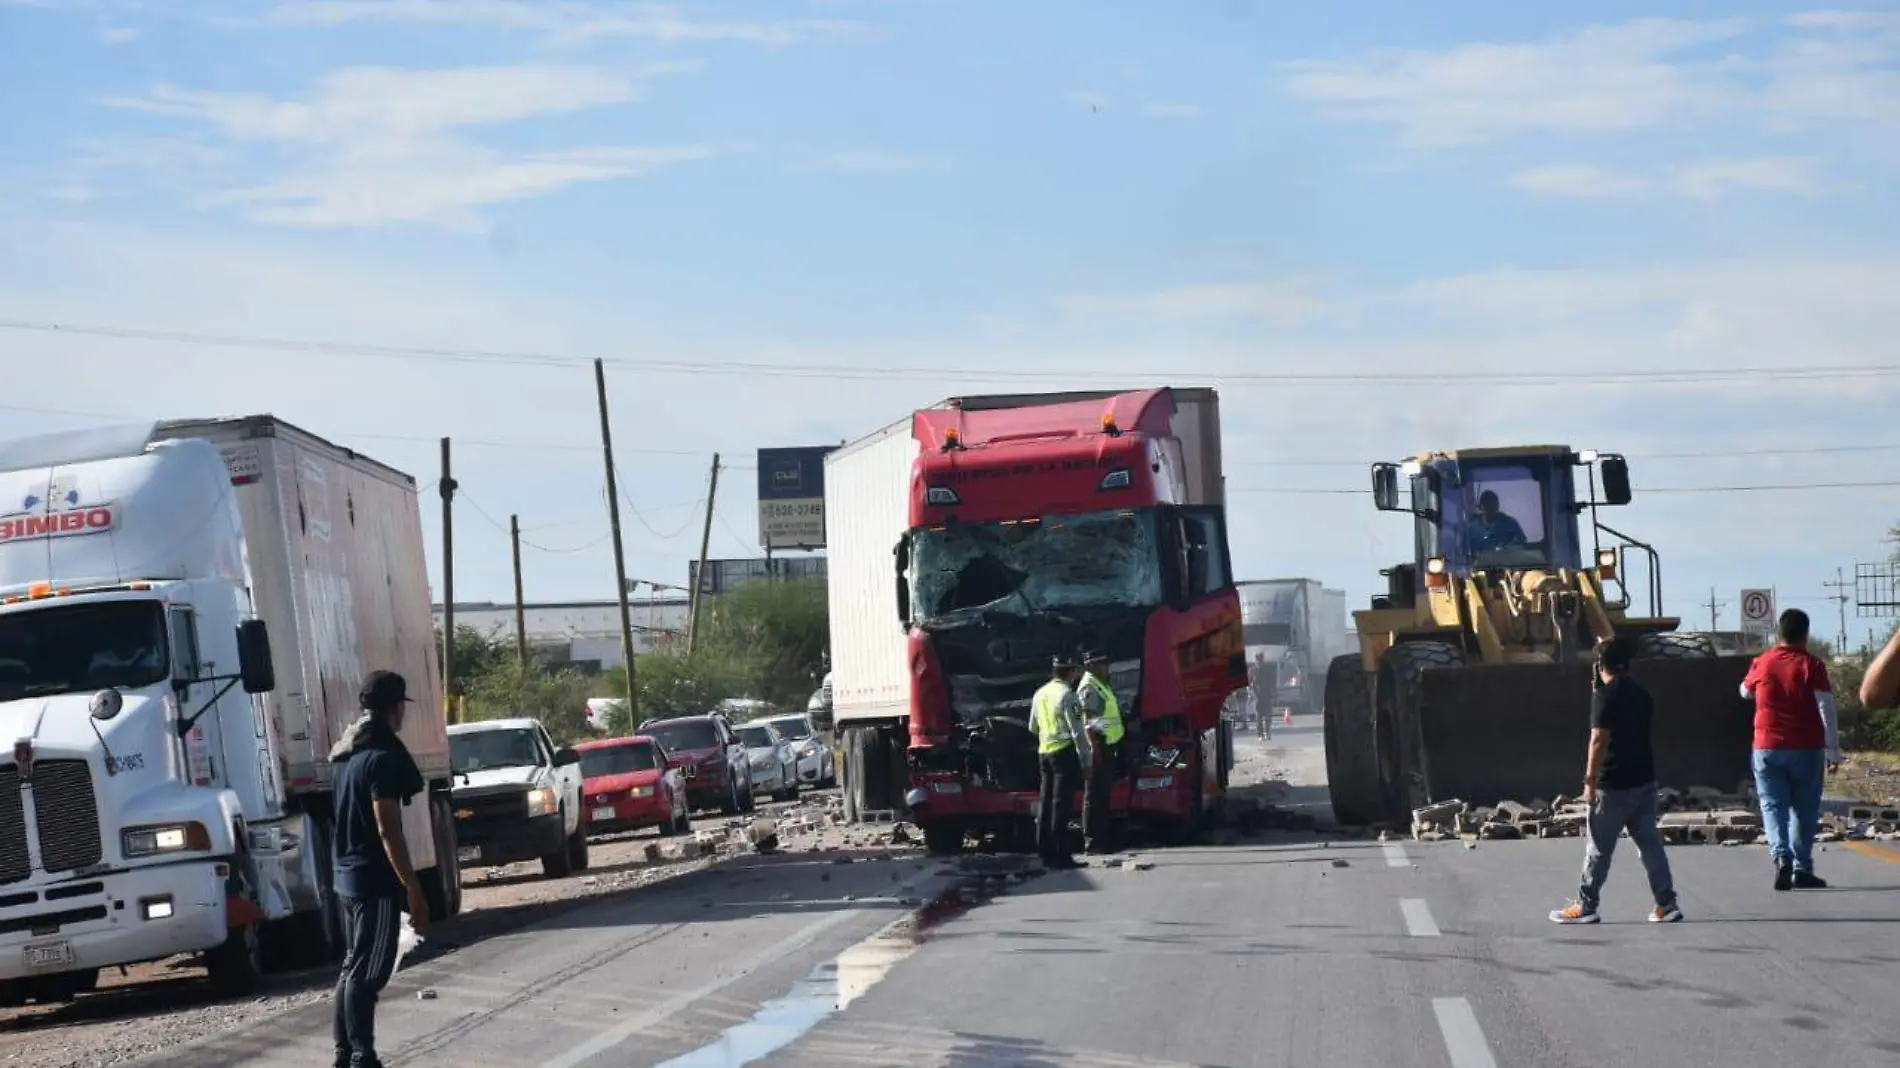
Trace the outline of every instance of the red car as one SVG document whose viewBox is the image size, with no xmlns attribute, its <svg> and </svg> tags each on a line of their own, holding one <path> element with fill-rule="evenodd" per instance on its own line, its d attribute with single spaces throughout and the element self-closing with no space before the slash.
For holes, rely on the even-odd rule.
<svg viewBox="0 0 1900 1068">
<path fill-rule="evenodd" d="M 581 758 L 585 826 L 589 835 L 623 832 L 658 826 L 662 836 L 680 834 L 690 829 L 689 809 L 684 782 L 678 764 L 659 743 L 646 735 L 584 742 L 576 746 Z"/>
</svg>

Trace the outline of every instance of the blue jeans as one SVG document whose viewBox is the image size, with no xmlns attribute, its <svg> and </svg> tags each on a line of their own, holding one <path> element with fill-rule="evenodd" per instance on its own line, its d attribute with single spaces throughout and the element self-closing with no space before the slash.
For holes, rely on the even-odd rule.
<svg viewBox="0 0 1900 1068">
<path fill-rule="evenodd" d="M 1661 909 L 1676 905 L 1676 894 L 1658 823 L 1659 798 L 1657 784 L 1651 783 L 1641 787 L 1599 790 L 1597 804 L 1588 815 L 1586 853 L 1577 900 L 1593 913 L 1599 905 L 1600 892 L 1609 871 L 1611 859 L 1621 833 L 1627 830 L 1644 866 L 1655 902 Z"/>
<path fill-rule="evenodd" d="M 1758 749 L 1753 751 L 1753 767 L 1765 827 L 1773 857 L 1779 862 L 1792 860 L 1795 871 L 1812 872 L 1812 858 L 1825 782 L 1826 752 L 1820 749 Z"/>
</svg>

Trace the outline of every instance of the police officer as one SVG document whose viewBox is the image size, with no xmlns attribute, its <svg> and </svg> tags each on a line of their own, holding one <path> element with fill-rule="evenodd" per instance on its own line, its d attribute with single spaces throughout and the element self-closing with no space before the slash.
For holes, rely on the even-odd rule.
<svg viewBox="0 0 1900 1068">
<path fill-rule="evenodd" d="M 1078 669 L 1073 657 L 1061 654 L 1054 658 L 1052 679 L 1034 693 L 1029 724 L 1037 737 L 1040 773 L 1037 834 L 1038 851 L 1049 868 L 1071 868 L 1079 866 L 1068 849 L 1067 830 L 1075 793 L 1081 780 L 1081 763 L 1077 747 L 1083 736 L 1078 703 L 1074 688 Z"/>
<path fill-rule="evenodd" d="M 1124 727 L 1118 699 L 1108 682 L 1109 663 L 1106 652 L 1092 650 L 1084 655 L 1084 672 L 1077 687 L 1077 700 L 1089 741 L 1091 758 L 1083 823 L 1084 836 L 1088 853 L 1094 855 L 1115 852 L 1110 809 L 1111 792 L 1121 767 Z"/>
</svg>

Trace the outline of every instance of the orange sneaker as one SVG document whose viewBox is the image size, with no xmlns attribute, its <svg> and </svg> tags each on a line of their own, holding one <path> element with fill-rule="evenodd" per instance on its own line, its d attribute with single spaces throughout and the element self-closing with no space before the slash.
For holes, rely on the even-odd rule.
<svg viewBox="0 0 1900 1068">
<path fill-rule="evenodd" d="M 1601 921 L 1595 909 L 1586 908 L 1582 903 L 1578 902 L 1559 910 L 1554 910 L 1548 914 L 1552 922 L 1566 925 L 1595 924 Z"/>
</svg>

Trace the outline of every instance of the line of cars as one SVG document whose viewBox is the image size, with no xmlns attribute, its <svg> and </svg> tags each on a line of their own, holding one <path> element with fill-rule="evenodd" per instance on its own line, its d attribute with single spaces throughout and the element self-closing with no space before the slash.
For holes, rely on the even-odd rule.
<svg viewBox="0 0 1900 1068">
<path fill-rule="evenodd" d="M 806 712 L 772 716 L 735 725 L 721 712 L 647 722 L 633 735 L 558 747 L 539 720 L 523 718 L 460 724 L 448 728 L 453 774 L 452 798 L 458 862 L 462 865 L 497 866 L 539 859 L 546 877 L 561 878 L 588 867 L 588 838 L 657 827 L 662 837 L 688 832 L 693 810 L 715 809 L 727 815 L 752 811 L 761 792 L 779 800 L 795 800 L 801 784 L 823 787 L 837 783 L 833 752 Z"/>
</svg>

